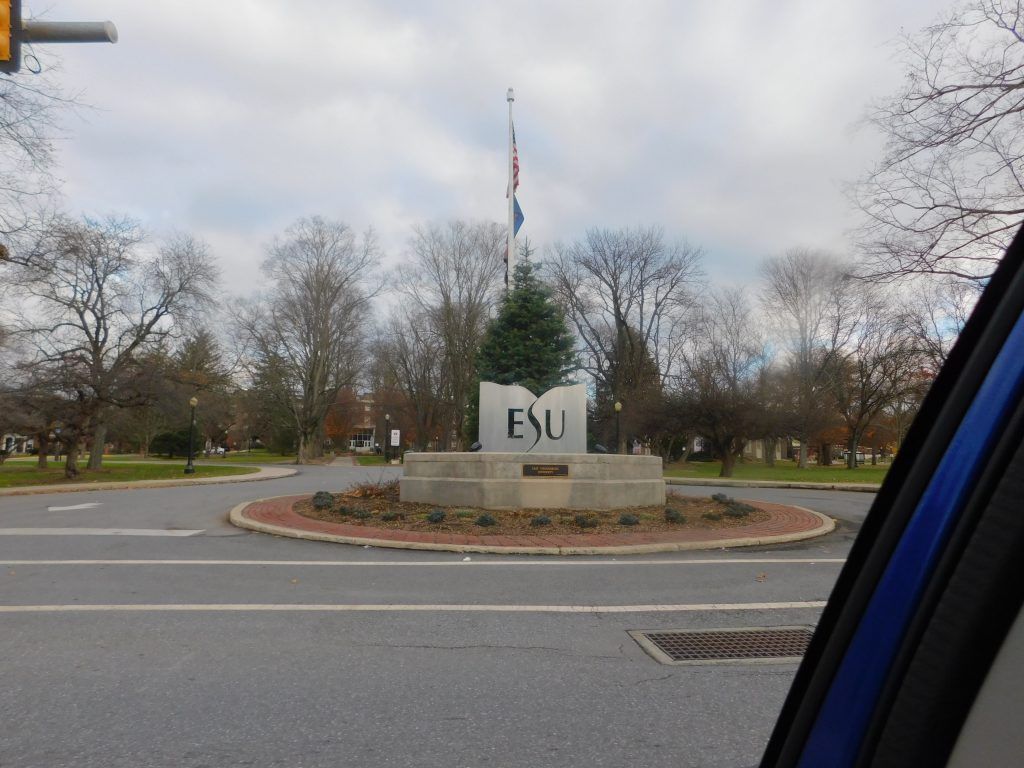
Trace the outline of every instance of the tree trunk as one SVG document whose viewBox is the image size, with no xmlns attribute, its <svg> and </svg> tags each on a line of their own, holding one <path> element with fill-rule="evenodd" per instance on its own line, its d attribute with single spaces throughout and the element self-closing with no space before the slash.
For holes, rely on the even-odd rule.
<svg viewBox="0 0 1024 768">
<path fill-rule="evenodd" d="M 49 448 L 48 430 L 44 430 L 36 434 L 36 444 L 38 449 L 37 466 L 38 469 L 46 469 L 48 465 L 47 460 Z"/>
<path fill-rule="evenodd" d="M 736 459 L 735 455 L 729 450 L 722 451 L 722 466 L 719 477 L 732 477 Z"/>
<path fill-rule="evenodd" d="M 852 432 L 847 442 L 848 455 L 846 464 L 848 469 L 855 469 L 857 466 L 856 450 L 857 450 L 858 437 L 856 433 Z"/>
<path fill-rule="evenodd" d="M 798 468 L 802 469 L 806 469 L 808 465 L 808 450 L 807 439 L 802 436 L 799 439 L 799 447 Z"/>
<path fill-rule="evenodd" d="M 773 437 L 763 439 L 763 445 L 764 461 L 767 467 L 775 467 L 775 457 L 777 438 Z"/>
<path fill-rule="evenodd" d="M 65 466 L 65 477 L 69 479 L 74 479 L 78 477 L 79 473 L 78 465 L 79 445 L 79 441 L 77 437 L 68 442 Z"/>
<path fill-rule="evenodd" d="M 105 422 L 100 422 L 95 426 L 92 437 L 92 443 L 87 468 L 90 470 L 97 470 L 101 468 L 102 464 L 102 458 L 107 430 L 107 426 Z"/>
<path fill-rule="evenodd" d="M 832 446 L 831 443 L 823 443 L 821 447 L 819 464 L 823 466 L 833 466 Z"/>
<path fill-rule="evenodd" d="M 872 445 L 871 454 L 871 465 L 873 466 L 877 465 L 877 456 L 876 447 Z"/>
</svg>

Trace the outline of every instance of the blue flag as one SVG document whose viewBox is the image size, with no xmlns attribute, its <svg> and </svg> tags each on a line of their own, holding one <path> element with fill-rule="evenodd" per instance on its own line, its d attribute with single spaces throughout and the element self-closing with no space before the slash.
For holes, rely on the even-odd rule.
<svg viewBox="0 0 1024 768">
<path fill-rule="evenodd" d="M 525 219 L 524 215 L 516 197 L 514 197 L 514 231 L 513 236 L 517 236 L 519 230 Z"/>
</svg>

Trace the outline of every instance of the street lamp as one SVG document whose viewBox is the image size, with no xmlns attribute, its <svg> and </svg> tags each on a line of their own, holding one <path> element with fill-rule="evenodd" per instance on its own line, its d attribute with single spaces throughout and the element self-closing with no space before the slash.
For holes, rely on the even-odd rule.
<svg viewBox="0 0 1024 768">
<path fill-rule="evenodd" d="M 57 446 L 55 452 L 55 461 L 59 461 L 61 452 L 61 438 L 60 438 L 62 430 L 60 427 L 56 427 L 54 430 L 56 437 Z"/>
<path fill-rule="evenodd" d="M 195 424 L 195 410 L 199 400 L 194 396 L 188 401 L 191 408 L 191 413 L 189 437 L 188 458 L 186 467 L 184 471 L 185 474 L 194 474 L 195 472 L 193 461 L 194 452 L 193 447 L 193 440 Z"/>
<path fill-rule="evenodd" d="M 616 417 L 616 453 L 621 453 L 620 432 L 620 415 L 622 408 L 621 402 L 617 401 L 614 404 L 614 409 Z"/>
<path fill-rule="evenodd" d="M 389 428 L 390 420 L 390 413 L 385 413 L 385 433 L 384 437 L 385 441 L 384 452 L 384 458 L 386 464 L 389 460 L 389 450 L 388 450 L 390 439 L 390 432 Z"/>
</svg>

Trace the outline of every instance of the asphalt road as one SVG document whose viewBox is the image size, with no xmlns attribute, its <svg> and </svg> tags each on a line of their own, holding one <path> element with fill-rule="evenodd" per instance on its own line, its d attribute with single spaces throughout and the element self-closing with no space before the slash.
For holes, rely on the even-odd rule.
<svg viewBox="0 0 1024 768">
<path fill-rule="evenodd" d="M 873 496 L 869 494 L 767 489 L 726 489 L 730 495 L 800 504 L 841 519 L 837 532 L 823 539 L 778 547 L 616 558 L 524 558 L 360 548 L 271 537 L 234 528 L 226 522 L 227 511 L 242 500 L 344 487 L 357 479 L 398 473 L 390 468 L 312 467 L 295 477 L 255 483 L 0 498 L 0 767 L 29 766 L 624 766 L 744 766 L 756 763 L 796 668 L 794 664 L 668 667 L 651 660 L 626 630 L 814 624 Z M 703 496 L 715 488 L 675 487 L 672 491 Z"/>
</svg>

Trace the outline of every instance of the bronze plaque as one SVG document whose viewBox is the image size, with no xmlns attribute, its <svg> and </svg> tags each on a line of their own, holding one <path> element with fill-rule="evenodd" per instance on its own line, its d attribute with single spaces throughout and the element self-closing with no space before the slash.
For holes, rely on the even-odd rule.
<svg viewBox="0 0 1024 768">
<path fill-rule="evenodd" d="M 569 474 L 568 469 L 570 468 L 565 464 L 524 464 L 522 467 L 522 475 L 525 477 L 567 477 Z"/>
</svg>

